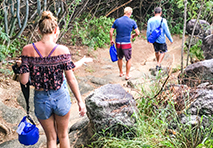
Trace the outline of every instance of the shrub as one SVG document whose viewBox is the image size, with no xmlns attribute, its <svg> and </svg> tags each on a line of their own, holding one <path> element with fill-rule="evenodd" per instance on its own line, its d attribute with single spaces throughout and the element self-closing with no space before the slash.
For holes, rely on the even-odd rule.
<svg viewBox="0 0 213 148">
<path fill-rule="evenodd" d="M 88 21 L 88 18 L 85 18 L 83 22 L 79 23 L 77 22 L 79 21 L 75 21 L 74 27 L 71 32 L 71 40 L 73 44 L 76 44 L 77 41 L 81 41 L 81 43 L 95 49 L 95 50 L 98 48 L 105 47 L 105 45 L 110 43 L 109 32 L 111 27 L 114 20 L 115 19 L 108 18 L 104 16 L 102 16 L 98 18 L 95 17 Z"/>
</svg>

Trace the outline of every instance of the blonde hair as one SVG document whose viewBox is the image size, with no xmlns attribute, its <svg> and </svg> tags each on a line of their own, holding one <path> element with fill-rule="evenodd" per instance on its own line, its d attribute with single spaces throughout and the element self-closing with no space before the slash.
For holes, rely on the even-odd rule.
<svg viewBox="0 0 213 148">
<path fill-rule="evenodd" d="M 126 7 L 124 10 L 124 14 L 132 13 L 133 11 L 131 7 Z"/>
<path fill-rule="evenodd" d="M 56 17 L 54 17 L 52 13 L 53 12 L 48 11 L 44 11 L 42 14 L 42 16 L 39 22 L 39 29 L 41 33 L 42 34 L 46 34 L 53 33 L 54 30 L 57 26 L 58 28 L 57 21 Z"/>
</svg>

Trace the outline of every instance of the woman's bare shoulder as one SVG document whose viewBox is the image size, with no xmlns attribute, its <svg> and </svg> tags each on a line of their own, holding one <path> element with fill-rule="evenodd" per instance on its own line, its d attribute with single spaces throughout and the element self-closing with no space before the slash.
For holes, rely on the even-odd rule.
<svg viewBox="0 0 213 148">
<path fill-rule="evenodd" d="M 60 54 L 70 54 L 70 52 L 68 48 L 69 47 L 67 47 L 63 45 L 58 45 L 57 49 L 58 47 L 59 50 L 57 51 L 60 51 Z"/>
<path fill-rule="evenodd" d="M 26 55 L 24 56 L 30 55 L 31 52 L 33 47 L 32 44 L 27 44 L 29 45 L 25 45 L 22 50 L 22 55 Z"/>
</svg>

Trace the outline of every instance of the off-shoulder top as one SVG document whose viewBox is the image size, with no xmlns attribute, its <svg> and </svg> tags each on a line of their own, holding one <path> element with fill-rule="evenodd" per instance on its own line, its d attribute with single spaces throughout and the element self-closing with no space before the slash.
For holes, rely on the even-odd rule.
<svg viewBox="0 0 213 148">
<path fill-rule="evenodd" d="M 71 54 L 63 54 L 56 56 L 49 56 L 52 54 L 52 50 L 48 57 L 42 57 L 39 53 L 40 57 L 33 57 L 25 56 L 21 56 L 22 62 L 21 66 L 20 67 L 20 74 L 31 72 L 30 73 L 31 84 L 37 89 L 43 88 L 46 91 L 51 90 L 49 89 L 58 90 L 61 86 L 62 84 L 64 79 L 63 72 L 65 70 L 69 70 L 75 67 L 74 63 L 71 60 Z M 37 49 L 33 43 L 35 50 Z M 57 47 L 56 45 L 55 49 Z"/>
</svg>

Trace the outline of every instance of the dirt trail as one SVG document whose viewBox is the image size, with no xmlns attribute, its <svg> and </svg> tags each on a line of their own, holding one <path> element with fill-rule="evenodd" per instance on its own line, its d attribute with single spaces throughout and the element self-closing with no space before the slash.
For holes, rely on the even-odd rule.
<svg viewBox="0 0 213 148">
<path fill-rule="evenodd" d="M 91 50 L 86 47 L 76 47 L 70 46 L 71 52 L 73 55 L 72 57 L 73 61 L 77 61 L 85 55 L 94 59 L 94 62 L 88 64 L 83 66 L 79 69 L 74 72 L 77 78 L 77 79 L 82 77 L 87 78 L 88 76 L 92 77 L 107 78 L 112 77 L 113 83 L 126 84 L 125 76 L 123 77 L 119 77 L 119 73 L 117 65 L 117 62 L 111 62 L 109 54 L 109 48 L 102 49 L 98 49 L 95 51 Z M 147 41 L 142 38 L 136 38 L 132 45 L 133 46 L 132 61 L 132 66 L 130 71 L 131 79 L 138 79 L 144 74 L 150 73 L 149 70 L 151 68 L 155 68 L 156 63 L 155 59 L 154 50 L 152 44 L 147 43 Z M 19 83 L 10 79 L 6 80 L 0 80 L 0 98 L 6 105 L 19 108 L 20 107 L 16 101 L 17 97 L 21 92 Z M 172 45 L 167 39 L 168 50 L 162 63 L 162 67 L 169 67 L 173 61 L 173 67 L 180 67 L 182 39 L 177 36 L 173 36 L 174 42 Z M 77 104 L 73 102 L 72 107 L 72 115 L 70 121 L 70 126 L 76 122 L 80 119 L 78 112 L 78 108 Z M 5 123 L 1 117 L 0 118 L 0 123 Z M 88 93 L 83 95 L 84 100 Z M 125 61 L 123 67 L 125 73 Z M 90 81 L 87 82 L 93 85 Z M 15 136 L 11 136 L 12 139 Z M 94 85 L 97 89 L 97 86 Z"/>
<path fill-rule="evenodd" d="M 78 50 L 81 56 L 81 57 L 88 54 L 93 56 L 94 62 L 92 63 L 88 63 L 87 66 L 83 66 L 79 69 L 75 71 L 75 76 L 80 77 L 93 76 L 103 78 L 108 78 L 110 77 L 113 81 L 115 83 L 126 83 L 125 76 L 123 77 L 119 77 L 119 72 L 117 64 L 117 62 L 111 62 L 110 59 L 109 53 L 109 49 L 105 48 L 106 49 L 99 49 L 96 51 L 89 52 L 85 53 L 85 50 Z M 153 45 L 149 43 L 145 40 L 142 38 L 136 38 L 136 39 L 132 44 L 133 51 L 132 52 L 132 64 L 130 72 L 132 79 L 136 79 L 143 75 L 144 74 L 150 74 L 149 69 L 151 68 L 155 68 L 156 65 L 154 49 L 153 50 Z M 174 41 L 172 45 L 167 39 L 168 52 L 166 54 L 162 63 L 162 67 L 169 67 L 173 62 L 173 68 L 175 68 L 180 67 L 181 63 L 181 51 L 182 39 L 178 36 L 174 35 L 173 38 Z M 123 70 L 125 74 L 125 60 L 123 63 Z M 74 57 L 74 60 L 79 60 L 77 59 L 74 53 L 73 59 Z M 70 51 L 73 53 L 73 50 Z"/>
</svg>

